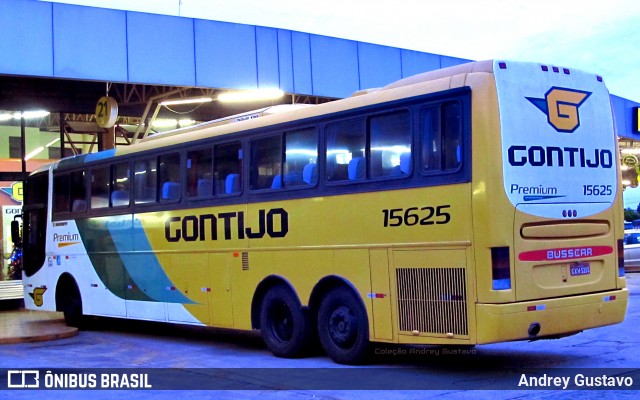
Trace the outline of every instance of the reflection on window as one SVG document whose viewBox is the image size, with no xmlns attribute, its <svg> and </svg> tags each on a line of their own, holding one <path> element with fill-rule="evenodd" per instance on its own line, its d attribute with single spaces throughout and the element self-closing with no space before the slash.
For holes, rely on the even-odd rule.
<svg viewBox="0 0 640 400">
<path fill-rule="evenodd" d="M 127 206 L 129 205 L 130 197 L 130 184 L 129 163 L 120 163 L 112 166 L 112 174 L 113 180 L 112 184 L 111 203 L 112 207 Z"/>
<path fill-rule="evenodd" d="M 194 197 L 213 196 L 214 192 L 213 163 L 212 152 L 211 148 L 200 150 L 187 152 L 186 171 L 187 169 L 187 197 Z"/>
<path fill-rule="evenodd" d="M 277 135 L 252 141 L 251 148 L 250 189 L 255 190 L 277 188 L 281 188 L 281 174 L 282 146 L 281 135 Z"/>
<path fill-rule="evenodd" d="M 286 132 L 283 134 L 253 141 L 251 149 L 251 189 L 279 189 L 315 185 L 317 181 L 317 159 L 318 155 L 317 142 L 317 135 L 315 127 Z"/>
<path fill-rule="evenodd" d="M 180 200 L 181 195 L 180 174 L 180 158 L 179 153 L 170 153 L 172 154 L 162 155 L 158 159 L 160 190 L 160 201 L 174 202 Z"/>
<path fill-rule="evenodd" d="M 317 146 L 317 136 L 314 127 L 301 130 L 288 132 L 285 133 L 285 158 L 283 175 L 281 177 L 281 187 L 289 187 L 313 185 L 317 184 L 317 157 L 318 153 Z"/>
<path fill-rule="evenodd" d="M 91 169 L 91 209 L 97 209 L 105 208 L 109 207 L 110 180 L 109 167 L 103 167 L 99 168 Z"/>
<path fill-rule="evenodd" d="M 326 173 L 328 181 L 336 182 L 334 181 L 356 180 L 366 178 L 366 154 L 365 150 L 366 146 L 366 141 L 365 120 L 346 121 L 330 125 L 327 129 Z"/>
<path fill-rule="evenodd" d="M 156 202 L 157 180 L 157 163 L 156 159 L 148 159 L 146 160 L 136 161 L 134 165 L 134 186 L 135 190 L 134 197 L 135 204 L 146 204 Z"/>
<path fill-rule="evenodd" d="M 214 149 L 214 176 L 218 191 L 216 192 L 223 194 L 236 194 L 241 191 L 242 163 L 242 148 L 239 142 L 217 145 Z"/>
<path fill-rule="evenodd" d="M 425 172 L 447 170 L 454 170 L 460 167 L 462 163 L 461 140 L 462 136 L 461 115 L 460 104 L 452 102 L 424 109 L 422 113 L 423 129 L 422 152 L 421 150 L 422 162 L 422 168 Z"/>
<path fill-rule="evenodd" d="M 70 190 L 71 212 L 81 212 L 86 211 L 87 207 L 86 195 L 87 195 L 86 175 L 86 171 L 76 171 L 71 173 L 70 178 Z"/>
<path fill-rule="evenodd" d="M 369 165 L 370 177 L 374 178 L 379 177 L 408 175 L 411 171 L 411 140 L 410 115 L 408 111 L 399 112 L 370 118 L 369 124 L 370 134 L 370 158 Z"/>
</svg>

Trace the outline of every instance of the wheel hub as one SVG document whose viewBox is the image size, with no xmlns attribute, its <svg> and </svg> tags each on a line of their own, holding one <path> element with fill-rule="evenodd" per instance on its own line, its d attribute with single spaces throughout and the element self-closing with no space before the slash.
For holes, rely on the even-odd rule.
<svg viewBox="0 0 640 400">
<path fill-rule="evenodd" d="M 345 306 L 340 306 L 334 310 L 329 319 L 329 334 L 334 343 L 340 347 L 349 347 L 354 341 L 355 334 L 354 327 L 354 323 L 355 319 L 354 316 L 349 308 Z"/>
</svg>

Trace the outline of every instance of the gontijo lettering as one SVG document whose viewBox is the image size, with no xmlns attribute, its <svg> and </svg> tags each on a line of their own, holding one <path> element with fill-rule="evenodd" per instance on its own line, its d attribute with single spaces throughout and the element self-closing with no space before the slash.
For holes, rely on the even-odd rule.
<svg viewBox="0 0 640 400">
<path fill-rule="evenodd" d="M 614 163 L 614 158 L 612 152 L 607 149 L 595 149 L 589 152 L 584 148 L 572 147 L 553 147 L 533 146 L 529 147 L 522 145 L 513 145 L 508 148 L 508 160 L 510 165 L 516 167 L 528 165 L 536 167 L 541 166 L 549 166 L 591 168 L 602 168 L 609 169 L 613 167 Z"/>
<path fill-rule="evenodd" d="M 267 236 L 271 238 L 284 238 L 288 232 L 288 212 L 282 208 L 274 208 L 274 209 L 258 211 L 258 227 L 245 226 L 245 213 L 242 211 L 213 214 L 190 215 L 183 217 L 170 217 L 165 222 L 165 237 L 168 242 L 189 241 L 219 240 L 218 230 L 223 228 L 223 240 L 242 239 L 259 239 Z"/>
</svg>

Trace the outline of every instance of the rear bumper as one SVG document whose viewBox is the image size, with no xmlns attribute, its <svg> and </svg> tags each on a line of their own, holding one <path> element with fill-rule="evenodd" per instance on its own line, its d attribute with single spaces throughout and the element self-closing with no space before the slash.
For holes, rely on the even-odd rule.
<svg viewBox="0 0 640 400">
<path fill-rule="evenodd" d="M 574 333 L 586 329 L 620 323 L 624 319 L 629 298 L 628 289 L 622 289 L 592 294 L 508 304 L 476 304 L 477 328 L 477 343 L 482 344 L 518 340 L 526 340 Z M 536 336 L 529 333 L 533 324 L 538 324 L 539 332 Z"/>
</svg>

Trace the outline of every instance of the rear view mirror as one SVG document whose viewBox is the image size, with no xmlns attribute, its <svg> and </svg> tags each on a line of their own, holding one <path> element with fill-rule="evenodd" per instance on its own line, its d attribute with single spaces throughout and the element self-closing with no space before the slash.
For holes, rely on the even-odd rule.
<svg viewBox="0 0 640 400">
<path fill-rule="evenodd" d="M 12 220 L 14 221 L 11 221 L 11 235 L 12 241 L 14 245 L 21 242 L 20 233 L 20 222 L 16 220 Z"/>
</svg>

